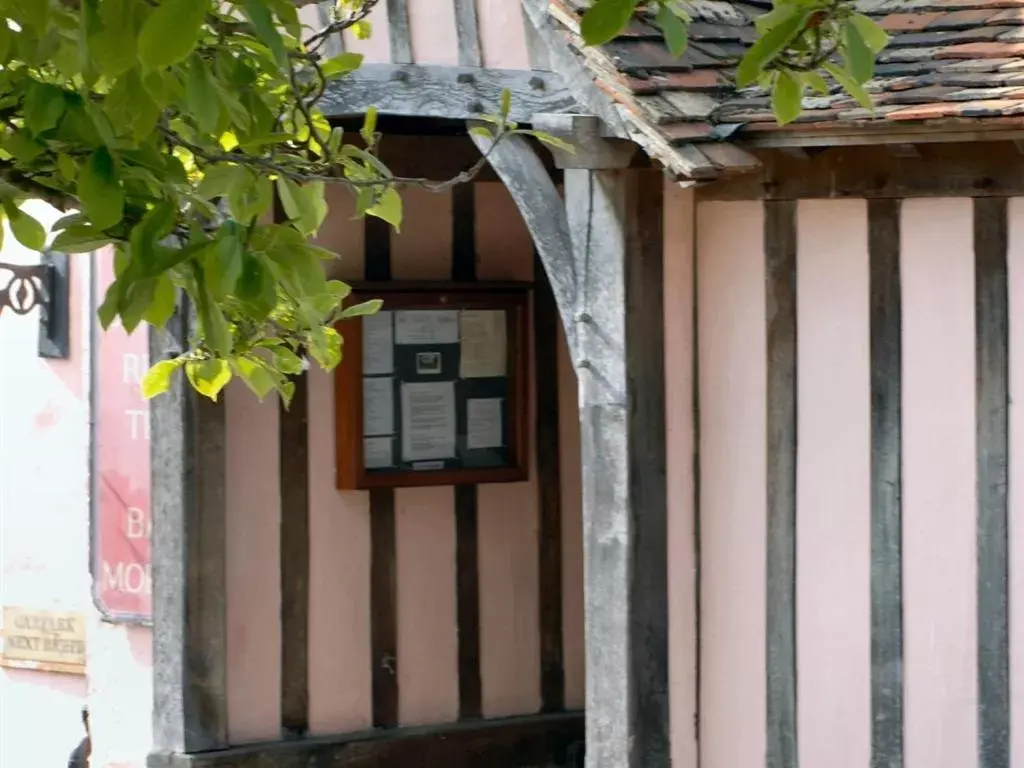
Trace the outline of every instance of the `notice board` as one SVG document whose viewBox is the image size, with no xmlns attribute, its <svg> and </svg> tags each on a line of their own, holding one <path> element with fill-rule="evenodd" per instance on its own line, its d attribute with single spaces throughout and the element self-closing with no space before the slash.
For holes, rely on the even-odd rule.
<svg viewBox="0 0 1024 768">
<path fill-rule="evenodd" d="M 344 337 L 343 360 L 336 373 L 337 481 L 340 489 L 517 481 L 527 478 L 526 445 L 528 438 L 528 288 L 445 285 L 410 290 L 395 284 L 362 287 L 349 298 L 353 304 L 374 297 L 384 301 L 380 312 L 341 323 L 338 329 Z"/>
</svg>

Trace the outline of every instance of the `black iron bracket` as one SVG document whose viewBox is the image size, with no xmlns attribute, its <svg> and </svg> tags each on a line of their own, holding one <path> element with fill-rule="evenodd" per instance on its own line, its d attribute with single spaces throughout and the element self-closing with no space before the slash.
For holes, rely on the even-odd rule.
<svg viewBox="0 0 1024 768">
<path fill-rule="evenodd" d="M 70 268 L 68 256 L 62 252 L 43 252 L 40 264 L 25 265 L 0 262 L 0 317 L 6 310 L 23 317 L 38 306 L 40 327 L 39 338 L 39 355 L 46 358 L 65 359 L 69 357 L 70 296 L 69 283 Z"/>
</svg>

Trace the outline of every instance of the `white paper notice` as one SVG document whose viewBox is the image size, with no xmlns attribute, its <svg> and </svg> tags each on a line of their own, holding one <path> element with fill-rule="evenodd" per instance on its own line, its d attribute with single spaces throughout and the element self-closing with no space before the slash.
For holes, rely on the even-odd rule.
<svg viewBox="0 0 1024 768">
<path fill-rule="evenodd" d="M 392 311 L 381 311 L 373 315 L 367 315 L 362 318 L 363 362 L 363 375 L 374 375 L 391 374 L 393 370 L 393 346 Z"/>
<path fill-rule="evenodd" d="M 375 437 L 364 439 L 364 469 L 376 469 L 387 468 L 393 466 L 392 447 L 393 438 L 389 437 Z"/>
<path fill-rule="evenodd" d="M 460 364 L 460 378 L 474 378 L 501 377 L 506 375 L 507 350 L 506 345 L 506 325 L 505 312 L 500 310 L 465 310 L 460 313 L 461 355 Z"/>
<path fill-rule="evenodd" d="M 401 409 L 402 453 L 403 461 L 412 462 L 451 458 L 455 456 L 456 419 L 454 381 L 433 383 L 403 383 L 401 389 Z"/>
<path fill-rule="evenodd" d="M 395 312 L 395 327 L 396 343 L 412 345 L 459 343 L 459 313 L 455 310 L 406 310 Z"/>
<path fill-rule="evenodd" d="M 467 449 L 499 448 L 503 446 L 502 424 L 502 398 L 467 399 Z"/>
<path fill-rule="evenodd" d="M 365 437 L 394 434 L 394 389 L 392 377 L 371 378 L 367 377 L 363 379 L 363 433 Z"/>
</svg>

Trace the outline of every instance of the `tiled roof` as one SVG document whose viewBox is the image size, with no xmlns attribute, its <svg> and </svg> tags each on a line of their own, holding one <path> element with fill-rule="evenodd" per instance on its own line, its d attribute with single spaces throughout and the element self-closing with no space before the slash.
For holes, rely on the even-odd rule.
<svg viewBox="0 0 1024 768">
<path fill-rule="evenodd" d="M 915 122 L 921 124 L 987 121 L 1023 125 L 1024 87 L 1024 0 L 863 0 L 858 6 L 891 33 L 890 44 L 881 52 L 868 90 L 874 98 L 875 110 L 865 110 L 835 85 L 829 95 L 811 95 L 804 98 L 804 113 L 785 129 L 796 131 L 866 128 Z M 752 20 L 771 8 L 769 0 L 682 0 L 692 18 L 689 47 L 679 59 L 671 56 L 658 29 L 639 14 L 622 35 L 600 48 L 586 47 L 579 35 L 579 22 L 586 0 L 551 0 L 550 13 L 560 25 L 572 49 L 582 58 L 598 86 L 618 104 L 620 112 L 633 129 L 662 150 L 689 155 L 690 167 L 675 169 L 694 177 L 715 175 L 732 164 L 716 141 L 780 130 L 771 112 L 768 94 L 756 88 L 738 90 L 731 84 L 736 63 L 755 36 Z"/>
</svg>

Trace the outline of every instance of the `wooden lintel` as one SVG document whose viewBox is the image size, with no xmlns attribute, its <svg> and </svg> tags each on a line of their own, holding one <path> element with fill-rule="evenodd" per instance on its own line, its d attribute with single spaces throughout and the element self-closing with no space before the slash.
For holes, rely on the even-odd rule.
<svg viewBox="0 0 1024 768">
<path fill-rule="evenodd" d="M 1024 129 L 1015 127 L 980 127 L 975 125 L 962 127 L 931 127 L 918 125 L 908 126 L 891 125 L 884 128 L 866 128 L 839 130 L 822 130 L 743 132 L 736 135 L 736 143 L 752 148 L 832 147 L 904 144 L 931 144 L 961 142 L 986 142 L 1024 139 Z"/>
<path fill-rule="evenodd" d="M 535 113 L 571 111 L 577 104 L 559 75 L 552 72 L 489 69 L 449 66 L 420 66 L 409 64 L 366 64 L 354 72 L 330 83 L 319 106 L 328 118 L 338 118 L 363 114 L 371 107 L 376 107 L 380 115 L 463 120 L 499 113 L 502 91 L 507 88 L 511 94 L 511 120 L 529 123 Z"/>
<path fill-rule="evenodd" d="M 887 145 L 889 153 L 896 157 L 909 158 L 920 158 L 921 154 L 917 147 L 911 143 L 895 143 Z"/>
<path fill-rule="evenodd" d="M 1012 141 L 941 145 L 923 144 L 916 146 L 921 156 L 913 157 L 894 156 L 887 146 L 834 147 L 817 152 L 809 152 L 806 158 L 797 158 L 782 150 L 757 150 L 762 166 L 747 175 L 705 184 L 698 189 L 699 200 L 738 200 L 819 198 L 891 198 L 956 196 L 963 197 L 1007 196 L 1024 194 L 1024 179 L 1020 172 L 1020 152 Z"/>
<path fill-rule="evenodd" d="M 272 765 L 278 768 L 306 768 L 310 766 L 330 766 L 334 768 L 410 768 L 422 766 L 443 766 L 447 768 L 520 768 L 524 766 L 548 766 L 560 768 L 579 768 L 582 764 L 584 717 L 582 713 L 565 713 L 425 727 L 382 730 L 336 736 L 257 744 L 198 754 L 150 754 L 148 768 L 259 768 Z"/>
</svg>

